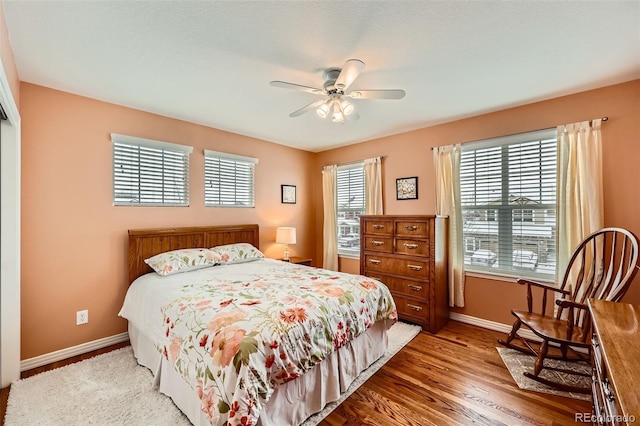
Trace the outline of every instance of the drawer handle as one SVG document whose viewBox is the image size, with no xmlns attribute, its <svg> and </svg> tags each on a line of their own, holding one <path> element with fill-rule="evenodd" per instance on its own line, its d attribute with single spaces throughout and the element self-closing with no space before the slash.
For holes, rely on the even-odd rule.
<svg viewBox="0 0 640 426">
<path fill-rule="evenodd" d="M 411 304 L 407 304 L 407 307 L 417 312 L 420 312 L 422 309 L 422 307 Z"/>
<path fill-rule="evenodd" d="M 408 285 L 408 288 L 415 291 L 420 291 L 424 288 L 422 286 L 412 285 Z"/>
<path fill-rule="evenodd" d="M 381 260 L 373 259 L 369 259 L 369 262 L 372 264 L 377 265 L 381 263 Z"/>
<path fill-rule="evenodd" d="M 419 226 L 415 225 L 407 225 L 406 224 L 405 229 L 411 231 L 415 231 L 419 229 Z"/>
<path fill-rule="evenodd" d="M 405 243 L 402 245 L 408 249 L 416 249 L 420 246 L 417 244 Z"/>
<path fill-rule="evenodd" d="M 377 224 L 373 224 L 372 227 L 374 229 L 384 229 L 385 226 L 383 225 Z"/>
<path fill-rule="evenodd" d="M 408 268 L 415 271 L 421 271 L 423 267 L 422 266 L 414 265 L 408 264 L 410 265 L 407 265 Z"/>
<path fill-rule="evenodd" d="M 604 392 L 605 396 L 608 401 L 612 402 L 615 400 L 615 396 L 611 390 L 610 385 L 608 378 L 605 378 L 602 383 L 603 384 Z"/>
<path fill-rule="evenodd" d="M 370 243 L 374 246 L 380 246 L 384 245 L 384 241 L 375 241 L 375 240 Z"/>
</svg>

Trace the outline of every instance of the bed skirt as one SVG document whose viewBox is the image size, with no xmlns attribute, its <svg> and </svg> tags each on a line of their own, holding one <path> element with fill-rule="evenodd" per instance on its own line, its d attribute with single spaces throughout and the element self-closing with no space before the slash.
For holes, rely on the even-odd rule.
<svg viewBox="0 0 640 426">
<path fill-rule="evenodd" d="M 389 320 L 380 320 L 365 332 L 333 353 L 302 376 L 275 389 L 258 421 L 259 426 L 299 425 L 308 417 L 322 410 L 326 404 L 338 400 L 360 373 L 383 355 L 388 345 L 387 330 L 393 322 Z M 149 368 L 154 374 L 154 385 L 163 393 L 171 397 L 178 408 L 187 416 L 191 423 L 197 426 L 209 425 L 209 420 L 201 409 L 201 402 L 196 393 L 189 385 L 160 354 L 148 338 L 129 322 L 129 335 L 134 354 L 139 364 Z"/>
</svg>

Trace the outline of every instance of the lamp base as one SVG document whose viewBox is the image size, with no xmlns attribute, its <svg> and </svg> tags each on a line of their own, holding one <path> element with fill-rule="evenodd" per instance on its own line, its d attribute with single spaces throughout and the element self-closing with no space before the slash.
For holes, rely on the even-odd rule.
<svg viewBox="0 0 640 426">
<path fill-rule="evenodd" d="M 290 261 L 289 255 L 288 244 L 285 244 L 283 259 L 281 260 L 288 262 Z"/>
</svg>

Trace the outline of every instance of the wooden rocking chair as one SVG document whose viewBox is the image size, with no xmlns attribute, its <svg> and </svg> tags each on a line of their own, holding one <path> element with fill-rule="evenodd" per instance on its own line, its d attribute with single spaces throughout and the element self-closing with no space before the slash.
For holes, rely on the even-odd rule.
<svg viewBox="0 0 640 426">
<path fill-rule="evenodd" d="M 539 376 L 544 367 L 544 360 L 548 358 L 570 361 L 589 361 L 591 342 L 591 319 L 586 303 L 589 298 L 618 302 L 623 297 L 637 272 L 638 240 L 631 232 L 618 228 L 604 228 L 587 237 L 575 250 L 569 262 L 560 287 L 539 283 L 526 279 L 518 279 L 518 284 L 527 285 L 527 311 L 517 310 L 511 312 L 517 318 L 506 340 L 498 340 L 503 345 L 536 356 L 533 372 L 524 372 L 525 376 L 547 385 L 565 391 L 580 393 L 590 393 L 592 389 L 566 385 Z M 533 287 L 542 289 L 541 310 L 535 313 L 533 309 Z M 541 343 L 519 336 L 518 331 L 522 325 L 526 326 L 540 339 Z M 549 293 L 561 296 L 554 302 L 557 306 L 554 313 L 547 312 L 547 301 Z M 561 370 L 566 373 L 579 374 L 569 370 Z M 519 340 L 522 344 L 514 344 L 515 339 Z"/>
</svg>

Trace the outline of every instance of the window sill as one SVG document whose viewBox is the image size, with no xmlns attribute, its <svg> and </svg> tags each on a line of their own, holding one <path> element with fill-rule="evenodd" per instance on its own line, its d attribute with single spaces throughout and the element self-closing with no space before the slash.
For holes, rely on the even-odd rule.
<svg viewBox="0 0 640 426">
<path fill-rule="evenodd" d="M 359 255 L 351 254 L 338 254 L 339 259 L 340 258 L 354 260 L 360 260 L 360 256 Z"/>
<path fill-rule="evenodd" d="M 501 274 L 485 272 L 469 271 L 465 271 L 465 277 L 472 277 L 479 278 L 488 279 L 496 281 L 502 281 L 507 282 L 516 283 L 518 278 L 524 278 L 528 279 L 545 284 L 552 285 L 552 286 L 556 284 L 553 280 L 543 278 L 531 277 L 526 277 L 514 275 Z"/>
</svg>

